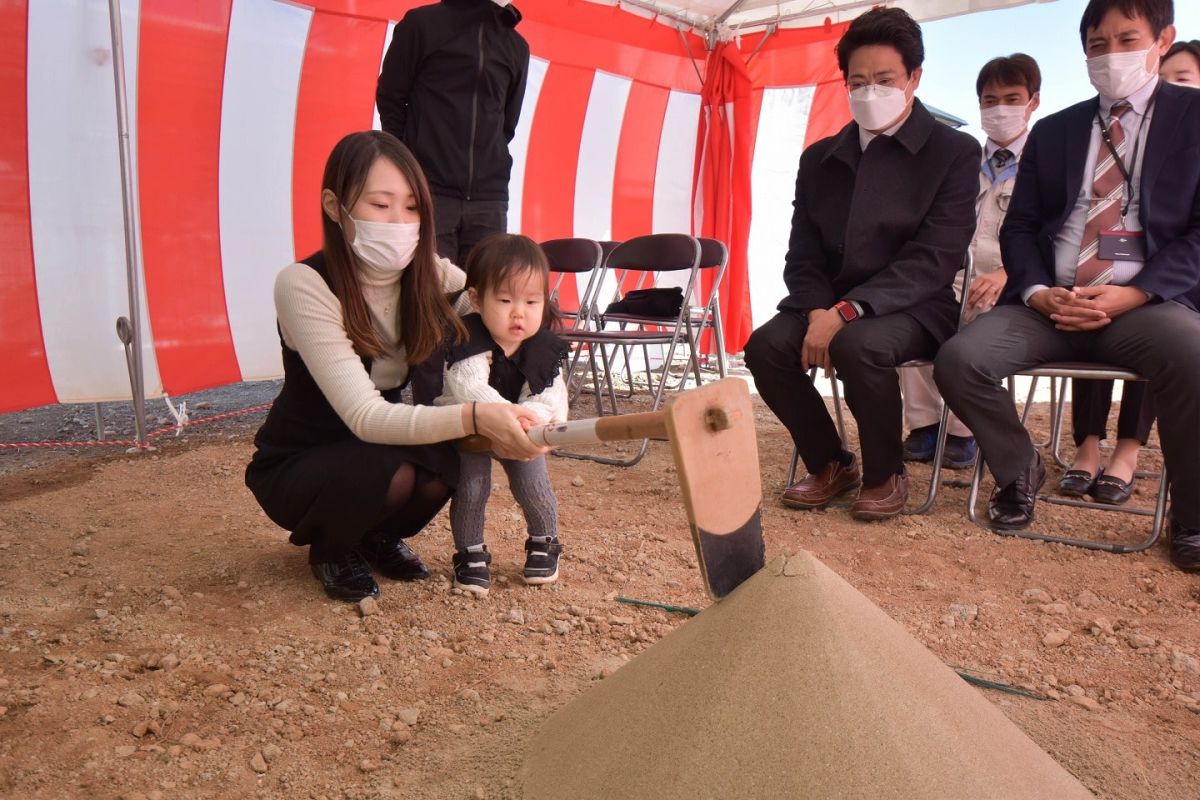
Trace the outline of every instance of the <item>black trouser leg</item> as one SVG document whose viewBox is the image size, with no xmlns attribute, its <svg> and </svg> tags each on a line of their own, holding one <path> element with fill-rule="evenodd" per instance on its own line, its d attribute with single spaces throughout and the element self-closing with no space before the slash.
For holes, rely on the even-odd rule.
<svg viewBox="0 0 1200 800">
<path fill-rule="evenodd" d="M 830 350 L 836 374 L 845 387 L 846 402 L 856 421 L 862 455 L 863 485 L 868 488 L 879 486 L 892 476 L 903 472 L 903 406 L 896 366 L 910 360 L 931 357 L 936 349 L 936 340 L 915 320 L 902 312 L 878 317 L 867 317 L 849 324 L 837 333 L 831 343 Z"/>
<path fill-rule="evenodd" d="M 491 201 L 471 200 L 465 202 L 458 233 L 458 264 L 464 267 L 468 255 L 474 246 L 489 235 L 507 232 L 508 201 Z"/>
<path fill-rule="evenodd" d="M 1017 479 L 1034 459 L 1035 451 L 1003 381 L 1014 373 L 1044 363 L 1077 359 L 1086 335 L 1066 333 L 1055 329 L 1053 322 L 1034 310 L 1023 306 L 1003 305 L 981 316 L 941 346 L 935 361 L 934 377 L 945 401 L 975 435 L 981 451 L 999 486 L 1006 486 Z"/>
<path fill-rule="evenodd" d="M 1114 380 L 1093 380 L 1071 379 L 1071 412 L 1073 439 L 1076 447 L 1081 446 L 1084 440 L 1090 436 L 1097 436 L 1102 442 L 1107 436 L 1107 421 L 1111 405 L 1111 398 L 1114 387 Z"/>
<path fill-rule="evenodd" d="M 1163 454 L 1170 476 L 1173 517 L 1181 526 L 1200 529 L 1200 418 L 1200 314 L 1178 303 L 1166 302 L 1143 306 L 1118 317 L 1096 334 L 1092 358 L 1134 370 L 1149 379 L 1150 390 L 1158 416 Z"/>
<path fill-rule="evenodd" d="M 432 199 L 434 207 L 434 221 L 439 255 L 450 260 L 460 267 L 464 265 L 464 261 L 459 259 L 459 245 L 460 227 L 464 209 L 463 201 L 449 197 L 434 195 Z"/>
<path fill-rule="evenodd" d="M 1125 382 L 1123 390 L 1117 424 L 1117 439 L 1135 439 L 1143 445 L 1147 443 L 1155 417 L 1154 402 L 1147 382 Z"/>
<path fill-rule="evenodd" d="M 744 349 L 746 365 L 753 376 L 759 394 L 788 430 L 808 471 L 815 474 L 841 455 L 843 446 L 833 421 L 818 390 L 813 384 L 801 362 L 802 346 L 808 323 L 802 314 L 784 311 L 753 332 Z"/>
</svg>

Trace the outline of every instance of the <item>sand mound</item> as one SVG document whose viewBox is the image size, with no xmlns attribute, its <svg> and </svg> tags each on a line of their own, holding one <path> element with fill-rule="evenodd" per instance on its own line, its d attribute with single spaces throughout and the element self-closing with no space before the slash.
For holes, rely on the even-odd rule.
<svg viewBox="0 0 1200 800">
<path fill-rule="evenodd" d="M 711 607 L 555 714 L 537 735 L 521 771 L 529 800 L 752 798 L 928 798 L 1081 799 L 1093 796 L 995 708 L 874 604 L 813 557 L 803 554 L 772 562 L 717 605 Z"/>
</svg>

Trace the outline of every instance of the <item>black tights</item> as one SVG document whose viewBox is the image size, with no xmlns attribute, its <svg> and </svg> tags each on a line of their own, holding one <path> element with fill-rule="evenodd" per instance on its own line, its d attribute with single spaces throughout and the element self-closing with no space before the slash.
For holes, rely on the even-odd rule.
<svg viewBox="0 0 1200 800">
<path fill-rule="evenodd" d="M 387 536 L 409 537 L 418 533 L 446 503 L 451 493 L 449 486 L 433 474 L 410 463 L 404 463 L 396 470 L 389 485 L 386 498 L 387 516 L 379 526 L 380 532 Z"/>
</svg>

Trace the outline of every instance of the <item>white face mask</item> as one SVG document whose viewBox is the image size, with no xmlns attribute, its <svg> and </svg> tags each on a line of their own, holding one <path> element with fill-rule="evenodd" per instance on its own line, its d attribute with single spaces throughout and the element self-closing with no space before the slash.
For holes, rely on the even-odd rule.
<svg viewBox="0 0 1200 800">
<path fill-rule="evenodd" d="M 859 87 L 849 92 L 849 105 L 853 117 L 860 127 L 868 131 L 877 131 L 885 129 L 896 121 L 903 114 L 908 103 L 908 99 L 905 93 L 907 84 L 902 88 L 871 84 Z"/>
<path fill-rule="evenodd" d="M 1143 86 L 1157 74 L 1157 62 L 1154 71 L 1148 70 L 1146 64 L 1148 55 L 1153 47 L 1142 51 L 1113 53 L 1097 56 L 1087 59 L 1087 67 L 1090 81 L 1095 89 L 1102 95 L 1113 100 L 1123 100 Z"/>
<path fill-rule="evenodd" d="M 995 105 L 981 110 L 981 127 L 989 138 L 996 143 L 1006 143 L 1018 137 L 1024 130 L 1027 124 L 1026 115 L 1028 104 L 1023 106 L 1007 105 Z"/>
<path fill-rule="evenodd" d="M 354 218 L 346 211 L 346 218 L 350 220 L 354 229 L 354 237 L 351 246 L 356 255 L 369 266 L 384 272 L 400 273 L 412 262 L 419 240 L 420 232 L 420 223 L 395 223 L 368 221 Z"/>
</svg>

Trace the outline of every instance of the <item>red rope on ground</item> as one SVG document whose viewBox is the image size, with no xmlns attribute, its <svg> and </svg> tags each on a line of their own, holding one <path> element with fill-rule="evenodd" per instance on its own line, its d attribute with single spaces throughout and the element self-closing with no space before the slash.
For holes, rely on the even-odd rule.
<svg viewBox="0 0 1200 800">
<path fill-rule="evenodd" d="M 147 434 L 147 444 L 142 444 L 135 440 L 80 441 L 66 442 L 24 442 L 10 443 L 0 442 L 0 449 L 45 448 L 73 448 L 95 446 L 112 446 L 135 447 L 139 449 L 150 449 L 149 440 L 155 437 L 182 430 L 188 426 L 208 423 L 269 409 L 272 403 L 264 404 L 189 421 L 183 425 L 170 425 L 151 432 Z"/>
</svg>

